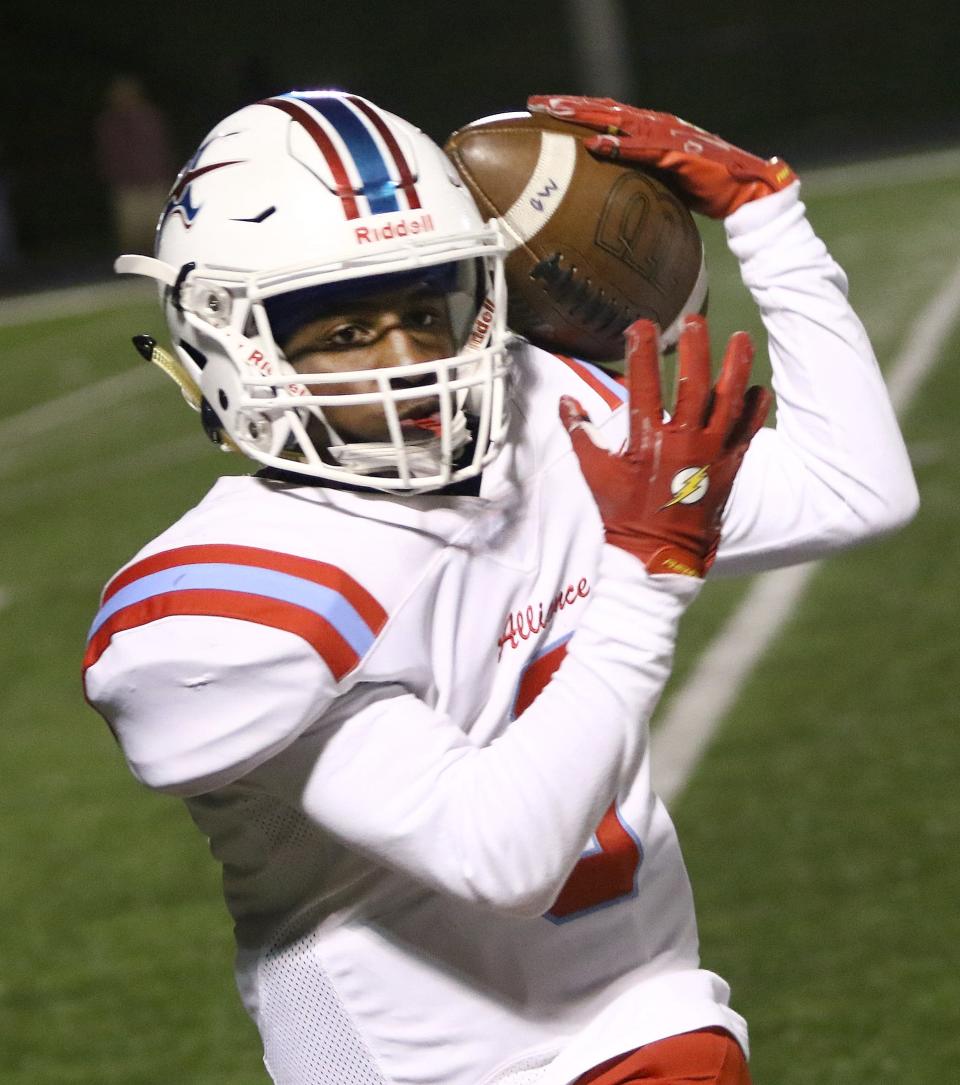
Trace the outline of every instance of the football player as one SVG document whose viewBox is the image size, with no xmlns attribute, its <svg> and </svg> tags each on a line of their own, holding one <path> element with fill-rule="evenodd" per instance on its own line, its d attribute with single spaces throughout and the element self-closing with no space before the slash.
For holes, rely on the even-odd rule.
<svg viewBox="0 0 960 1085">
<path fill-rule="evenodd" d="M 651 787 L 646 724 L 667 673 L 678 619 L 709 566 L 743 572 L 812 558 L 899 526 L 914 513 L 917 495 L 904 448 L 867 336 L 847 303 L 844 277 L 808 224 L 794 176 L 669 117 L 592 99 L 536 98 L 531 105 L 596 128 L 595 152 L 659 166 L 694 208 L 721 218 L 769 334 L 778 425 L 761 429 L 768 393 L 746 389 L 752 349 L 745 335 L 733 336 L 712 390 L 705 322 L 689 317 L 679 345 L 680 394 L 670 421 L 661 412 L 656 329 L 640 322 L 627 332 L 628 390 L 588 365 L 550 355 L 512 337 L 505 326 L 504 239 L 496 222 L 484 222 L 439 148 L 411 125 L 353 94 L 320 91 L 285 94 L 242 109 L 214 128 L 177 180 L 160 220 L 156 256 L 122 256 L 118 269 L 156 278 L 177 357 L 164 360 L 215 441 L 258 462 L 256 475 L 223 478 L 200 504 L 143 549 L 106 586 L 85 656 L 86 695 L 108 721 L 134 774 L 149 787 L 182 797 L 223 865 L 226 902 L 236 924 L 238 989 L 263 1038 L 266 1065 L 275 1083 L 490 1085 L 701 1081 L 745 1085 L 747 1033 L 721 978 L 700 966 L 691 892 L 670 817 Z"/>
</svg>

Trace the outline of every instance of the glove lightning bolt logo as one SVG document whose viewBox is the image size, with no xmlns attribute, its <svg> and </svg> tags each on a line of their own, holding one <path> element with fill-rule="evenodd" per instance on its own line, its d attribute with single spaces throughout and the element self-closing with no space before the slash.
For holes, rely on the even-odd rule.
<svg viewBox="0 0 960 1085">
<path fill-rule="evenodd" d="M 670 485 L 673 498 L 661 507 L 661 511 L 677 504 L 695 504 L 703 498 L 709 488 L 709 466 L 685 468 L 674 475 Z"/>
</svg>

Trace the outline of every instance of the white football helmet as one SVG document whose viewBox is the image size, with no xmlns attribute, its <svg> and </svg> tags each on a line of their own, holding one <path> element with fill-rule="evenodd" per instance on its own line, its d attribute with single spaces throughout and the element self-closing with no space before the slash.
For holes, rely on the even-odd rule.
<svg viewBox="0 0 960 1085">
<path fill-rule="evenodd" d="M 499 451 L 505 434 L 505 384 L 509 366 L 503 238 L 495 222 L 485 223 L 442 150 L 414 126 L 355 95 L 327 90 L 290 92 L 241 109 L 216 126 L 178 176 L 158 224 L 156 258 L 128 254 L 117 259 L 116 270 L 157 279 L 177 359 L 166 366 L 201 413 L 209 436 L 265 465 L 308 476 L 391 491 L 424 492 L 477 476 Z M 387 288 L 423 277 L 444 295 L 457 353 L 448 358 L 350 374 L 357 382 L 374 382 L 377 390 L 343 395 L 344 374 L 297 374 L 278 345 L 284 333 L 322 308 L 326 299 Z M 324 419 L 324 407 L 378 402 L 384 411 L 389 440 L 348 443 Z M 423 395 L 426 387 L 439 404 L 430 427 L 401 426 L 397 403 Z"/>
</svg>

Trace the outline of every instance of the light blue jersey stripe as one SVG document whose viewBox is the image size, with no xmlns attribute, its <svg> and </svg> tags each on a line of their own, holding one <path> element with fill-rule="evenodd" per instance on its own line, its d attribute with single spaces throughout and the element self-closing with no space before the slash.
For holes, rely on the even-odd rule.
<svg viewBox="0 0 960 1085">
<path fill-rule="evenodd" d="M 619 398 L 621 402 L 626 402 L 628 397 L 627 389 L 619 383 L 603 370 L 592 364 L 575 358 L 576 364 L 582 366 L 586 369 L 599 381 L 603 384 Z"/>
<path fill-rule="evenodd" d="M 112 615 L 126 607 L 164 593 L 196 589 L 242 592 L 290 603 L 312 611 L 330 623 L 357 654 L 362 657 L 374 642 L 374 633 L 352 605 L 336 590 L 290 574 L 245 565 L 222 563 L 198 563 L 178 566 L 142 577 L 121 589 L 106 602 L 96 616 L 88 636 L 88 641 Z"/>
</svg>

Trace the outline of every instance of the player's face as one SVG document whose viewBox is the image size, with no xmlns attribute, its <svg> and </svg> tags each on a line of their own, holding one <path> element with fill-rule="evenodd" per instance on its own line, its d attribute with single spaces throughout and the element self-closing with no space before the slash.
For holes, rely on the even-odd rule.
<svg viewBox="0 0 960 1085">
<path fill-rule="evenodd" d="M 348 374 L 358 371 L 382 369 L 451 357 L 456 352 L 445 296 L 420 284 L 342 304 L 301 326 L 283 346 L 288 361 L 299 373 Z M 347 441 L 374 441 L 390 439 L 385 414 L 379 403 L 325 407 L 324 414 L 330 425 Z M 399 401 L 398 411 L 403 425 L 422 432 L 439 409 L 438 397 L 427 395 Z M 342 395 L 377 391 L 375 381 L 345 381 L 341 383 L 314 386 L 313 390 L 323 394 Z M 416 379 L 398 377 L 390 380 L 394 388 L 411 388 L 436 382 L 432 373 Z"/>
</svg>

